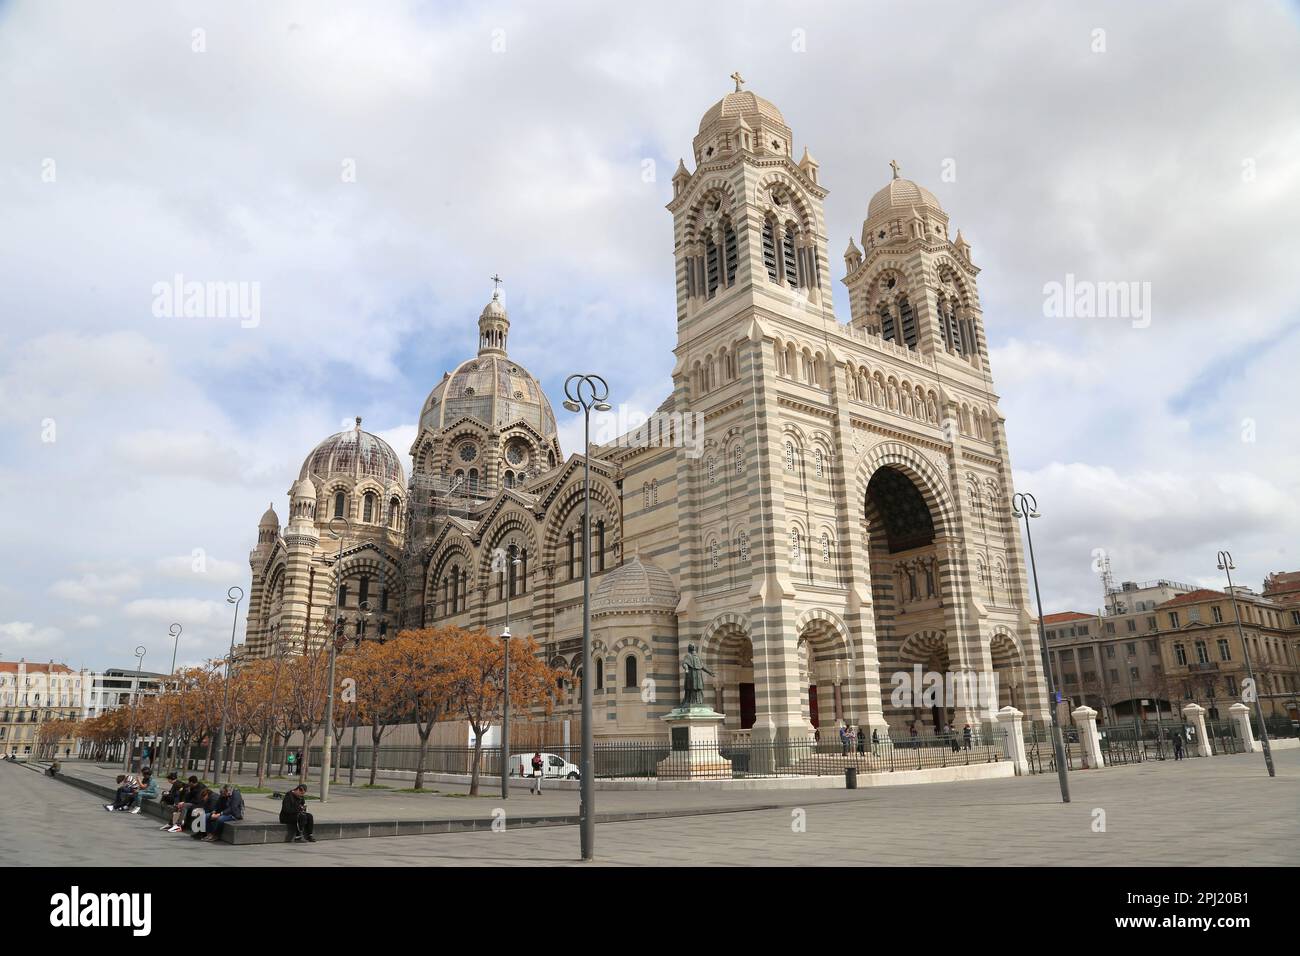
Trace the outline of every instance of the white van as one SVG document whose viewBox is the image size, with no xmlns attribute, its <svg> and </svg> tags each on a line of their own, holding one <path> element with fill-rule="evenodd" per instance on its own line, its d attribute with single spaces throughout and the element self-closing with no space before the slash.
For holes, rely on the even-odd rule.
<svg viewBox="0 0 1300 956">
<path fill-rule="evenodd" d="M 543 763 L 543 778 L 579 779 L 580 774 L 578 766 L 565 760 L 561 757 L 551 753 L 545 752 L 541 753 Z M 509 764 L 511 776 L 532 777 L 532 753 L 511 755 Z"/>
</svg>

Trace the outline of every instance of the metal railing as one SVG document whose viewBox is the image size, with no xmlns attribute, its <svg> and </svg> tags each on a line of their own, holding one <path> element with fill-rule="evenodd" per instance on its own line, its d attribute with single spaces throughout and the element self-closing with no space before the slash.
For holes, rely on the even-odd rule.
<svg viewBox="0 0 1300 956">
<path fill-rule="evenodd" d="M 713 745 L 696 742 L 675 750 L 669 738 L 621 739 L 594 743 L 594 777 L 608 780 L 671 778 L 713 779 L 841 775 L 850 767 L 861 773 L 886 773 L 1000 762 L 1005 755 L 1005 731 L 973 735 L 968 745 L 961 733 L 889 740 L 854 742 L 846 754 L 843 742 L 808 739 L 757 741 L 743 737 L 720 740 L 713 760 Z M 576 777 L 580 758 L 580 745 L 558 743 L 515 751 L 510 773 L 527 777 L 535 748 L 548 760 L 547 777 Z M 474 750 L 467 747 L 430 746 L 426 751 L 423 768 L 426 773 L 470 774 L 474 763 Z M 378 770 L 414 772 L 420 764 L 419 746 L 382 746 L 378 752 Z M 499 775 L 502 757 L 500 747 L 483 747 L 478 770 L 484 776 Z M 351 767 L 352 752 L 347 743 L 334 749 L 333 763 L 344 775 Z M 369 774 L 372 753 L 369 746 L 357 746 L 357 774 Z M 250 744 L 243 752 L 245 773 L 255 771 L 259 748 Z M 321 748 L 315 745 L 303 753 L 312 769 L 320 766 Z M 278 747 L 269 771 L 274 776 L 286 768 Z"/>
</svg>

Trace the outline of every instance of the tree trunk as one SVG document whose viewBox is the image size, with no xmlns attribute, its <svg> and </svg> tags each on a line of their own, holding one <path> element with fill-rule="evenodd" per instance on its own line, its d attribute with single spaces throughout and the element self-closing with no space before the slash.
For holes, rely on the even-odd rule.
<svg viewBox="0 0 1300 956">
<path fill-rule="evenodd" d="M 209 734 L 208 739 L 208 744 L 206 750 L 203 771 L 202 775 L 205 780 L 208 776 L 212 761 L 213 749 L 215 742 L 213 734 Z"/>
<path fill-rule="evenodd" d="M 422 789 L 425 766 L 429 739 L 433 725 L 431 721 L 427 727 L 420 725 L 416 727 L 420 737 L 420 743 L 414 788 L 418 790 Z"/>
<path fill-rule="evenodd" d="M 469 794 L 471 796 L 477 796 L 479 792 L 479 786 L 482 746 L 482 733 L 477 726 L 471 725 L 475 733 L 475 746 L 471 772 L 471 780 Z"/>
<path fill-rule="evenodd" d="M 369 780 L 369 784 L 372 788 L 376 784 L 379 742 L 382 735 L 382 725 L 379 727 L 372 726 L 372 741 Z"/>
</svg>

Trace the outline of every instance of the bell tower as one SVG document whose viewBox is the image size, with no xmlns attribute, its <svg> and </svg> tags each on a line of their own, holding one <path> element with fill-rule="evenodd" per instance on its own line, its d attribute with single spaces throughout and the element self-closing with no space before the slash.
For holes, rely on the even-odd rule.
<svg viewBox="0 0 1300 956">
<path fill-rule="evenodd" d="M 793 134 L 776 105 L 743 88 L 744 78 L 733 72 L 735 88 L 705 113 L 693 142 L 694 173 L 681 161 L 673 177 L 673 200 L 667 207 L 674 217 L 674 228 L 679 334 L 695 334 L 732 315 L 745 303 L 785 311 L 803 312 L 820 327 L 823 307 L 831 305 L 823 203 L 826 193 L 818 181 L 818 165 L 805 147 L 799 162 L 793 159 Z"/>
</svg>

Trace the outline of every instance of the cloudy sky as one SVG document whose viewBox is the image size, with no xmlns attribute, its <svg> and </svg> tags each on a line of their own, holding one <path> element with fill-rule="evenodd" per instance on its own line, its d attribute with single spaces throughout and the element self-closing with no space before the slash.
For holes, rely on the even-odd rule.
<svg viewBox="0 0 1300 956">
<path fill-rule="evenodd" d="M 247 556 L 268 501 L 284 516 L 287 489 L 312 446 L 356 415 L 405 454 L 426 392 L 476 345 L 475 320 L 497 271 L 506 279 L 513 355 L 541 379 L 555 403 L 565 374 L 578 369 L 605 373 L 618 401 L 649 410 L 668 392 L 675 332 L 669 179 L 706 109 L 730 89 L 733 69 L 775 104 L 820 163 L 834 264 L 896 158 L 905 174 L 933 190 L 971 243 L 1019 489 L 1036 493 L 1043 516 L 1035 528 L 1046 609 L 1095 609 L 1101 601 L 1093 551 L 1106 549 L 1117 577 L 1217 585 L 1214 552 L 1231 547 L 1243 582 L 1259 587 L 1267 571 L 1300 568 L 1300 451 L 1295 384 L 1300 351 L 1300 16 L 1295 5 L 1261 3 L 795 3 L 640 4 L 0 3 L 0 482 L 6 498 L 0 601 L 0 659 L 54 659 L 93 667 L 131 664 L 136 644 L 148 647 L 145 669 L 170 666 L 169 622 L 182 621 L 181 662 L 221 653 L 231 629 L 226 587 L 248 584 Z M 1045 284 L 1075 280 L 1150 283 L 1150 319 L 1045 316 Z M 258 283 L 257 319 L 169 317 L 155 302 L 155 284 L 185 278 Z M 836 268 L 835 309 L 849 318 Z"/>
</svg>

